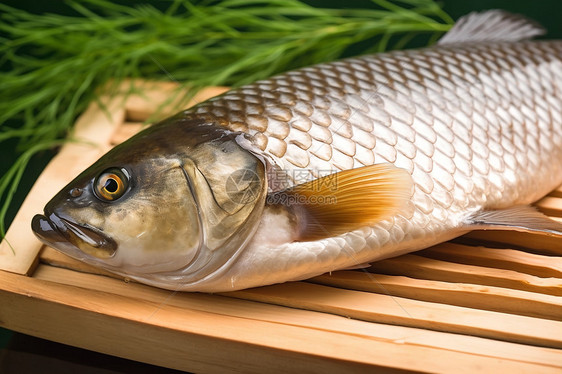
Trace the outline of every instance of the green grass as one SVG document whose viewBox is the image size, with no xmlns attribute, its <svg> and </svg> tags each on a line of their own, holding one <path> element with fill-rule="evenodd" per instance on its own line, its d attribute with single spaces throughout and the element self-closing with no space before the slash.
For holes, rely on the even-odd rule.
<svg viewBox="0 0 562 374">
<path fill-rule="evenodd" d="M 371 7 L 364 9 L 332 9 L 312 7 L 296 0 L 231 0 L 192 2 L 185 0 L 167 1 L 162 10 L 146 3 L 128 6 L 104 0 L 67 1 L 70 16 L 59 14 L 33 14 L 0 4 L 0 142 L 17 141 L 18 159 L 0 179 L 0 235 L 4 235 L 6 213 L 31 157 L 41 151 L 61 144 L 68 135 L 77 116 L 101 93 L 113 93 L 124 78 L 141 78 L 178 81 L 196 89 L 209 85 L 242 85 L 290 69 L 336 59 L 348 53 L 350 46 L 367 45 L 359 52 L 366 53 L 404 47 L 412 37 L 421 34 L 427 35 L 426 43 L 430 43 L 451 27 L 453 20 L 432 0 L 373 0 Z"/>
</svg>

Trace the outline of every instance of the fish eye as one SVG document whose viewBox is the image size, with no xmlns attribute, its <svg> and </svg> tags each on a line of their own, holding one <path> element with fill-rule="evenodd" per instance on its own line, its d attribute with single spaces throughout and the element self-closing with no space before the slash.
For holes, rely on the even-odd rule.
<svg viewBox="0 0 562 374">
<path fill-rule="evenodd" d="M 129 185 L 129 177 L 126 170 L 118 168 L 110 168 L 101 173 L 94 181 L 94 191 L 97 197 L 105 201 L 114 201 L 122 197 L 127 190 Z"/>
</svg>

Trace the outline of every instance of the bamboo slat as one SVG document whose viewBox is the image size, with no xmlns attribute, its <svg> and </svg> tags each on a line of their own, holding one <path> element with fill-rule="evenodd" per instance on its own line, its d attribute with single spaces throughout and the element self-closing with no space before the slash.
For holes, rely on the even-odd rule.
<svg viewBox="0 0 562 374">
<path fill-rule="evenodd" d="M 560 239 L 549 236 L 519 232 L 497 231 L 490 230 L 488 231 L 474 231 L 463 236 L 460 240 L 473 245 L 478 245 L 484 242 L 489 246 L 493 246 L 501 248 L 507 246 L 510 248 L 522 249 L 528 252 L 532 252 L 560 257 L 562 257 L 562 246 L 560 243 Z"/>
<path fill-rule="evenodd" d="M 404 344 L 400 341 L 390 342 L 377 340 L 361 336 L 223 315 L 175 307 L 165 303 L 156 303 L 108 293 L 31 278 L 24 278 L 5 272 L 0 277 L 4 290 L 0 292 L 0 297 L 11 305 L 0 304 L 0 316 L 11 321 L 19 330 L 32 331 L 37 335 L 123 357 L 141 360 L 158 365 L 199 372 L 263 372 L 267 370 L 275 372 L 294 372 L 305 368 L 312 372 L 394 372 L 424 368 L 436 372 L 446 372 L 454 362 L 458 373 L 473 372 L 484 366 L 490 370 L 508 370 L 516 372 L 554 372 L 560 368 L 559 364 L 530 363 L 520 360 L 508 360 L 486 355 L 476 355 Z M 116 333 L 123 339 L 117 342 L 113 340 Z"/>
<path fill-rule="evenodd" d="M 356 319 L 375 322 L 472 335 L 533 345 L 558 348 L 562 348 L 562 323 L 548 320 L 485 311 L 410 299 L 343 289 L 337 289 L 320 285 L 293 282 L 284 284 L 254 289 L 231 292 L 229 295 L 251 300 L 334 314 Z"/>
<path fill-rule="evenodd" d="M 562 298 L 555 296 L 491 286 L 487 286 L 465 283 L 457 283 L 410 278 L 403 276 L 393 276 L 363 272 L 349 271 L 340 271 L 313 278 L 310 282 L 342 288 L 365 291 L 437 303 L 453 305 L 483 310 L 488 310 L 497 312 L 557 320 L 562 322 Z"/>
<path fill-rule="evenodd" d="M 507 359 L 546 364 L 556 366 L 559 362 L 559 351 L 553 349 L 502 342 L 470 336 L 373 323 L 347 318 L 325 313 L 318 313 L 302 309 L 292 309 L 288 314 L 286 308 L 268 303 L 257 303 L 250 300 L 234 298 L 228 292 L 222 296 L 196 293 L 174 293 L 138 284 L 128 283 L 94 275 L 85 275 L 75 272 L 49 266 L 40 266 L 35 275 L 38 279 L 71 285 L 87 289 L 95 285 L 95 290 L 122 295 L 126 295 L 135 299 L 146 300 L 164 306 L 169 305 L 187 310 L 192 309 L 217 314 L 288 325 L 313 328 L 319 330 L 331 331 L 367 337 L 371 339 L 392 342 L 403 345 L 413 345 L 445 349 L 485 356 L 491 355 Z"/>
<path fill-rule="evenodd" d="M 549 195 L 549 196 L 562 198 L 562 186 L 559 187 L 551 192 Z"/>
<path fill-rule="evenodd" d="M 522 233 L 500 232 L 473 232 L 451 243 L 445 243 L 417 253 L 377 262 L 368 269 L 334 272 L 310 280 L 216 295 L 167 291 L 128 281 L 74 260 L 39 243 L 28 229 L 31 218 L 54 193 L 102 153 L 138 132 L 149 117 L 159 118 L 170 113 L 171 105 L 154 114 L 160 105 L 171 97 L 175 85 L 132 82 L 141 90 L 137 95 L 107 101 L 111 116 L 93 104 L 78 121 L 75 136 L 97 145 L 67 144 L 39 178 L 8 233 L 16 255 L 4 243 L 0 244 L 0 326 L 71 345 L 144 362 L 194 372 L 394 372 L 415 371 L 438 372 L 491 372 L 506 370 L 510 372 L 557 373 L 562 372 L 562 241 L 558 238 Z M 556 219 L 562 218 L 562 190 L 561 186 L 536 204 L 537 208 Z M 210 88 L 195 98 L 195 102 L 223 92 L 225 88 Z"/>
<path fill-rule="evenodd" d="M 544 213 L 550 216 L 555 217 L 562 217 L 562 197 L 555 197 L 551 194 L 545 197 L 537 202 L 535 205 Z"/>
<path fill-rule="evenodd" d="M 447 282 L 479 284 L 521 290 L 558 296 L 562 296 L 562 279 L 550 278 L 543 278 L 531 275 L 519 273 L 511 270 L 499 269 L 488 267 L 480 267 L 430 259 L 416 255 L 405 255 L 397 258 L 393 258 L 373 263 L 368 270 L 393 275 L 403 275 Z"/>
<path fill-rule="evenodd" d="M 506 248 L 500 249 L 487 248 L 482 246 L 470 246 L 448 243 L 445 245 L 438 245 L 418 253 L 422 256 L 445 261 L 471 265 L 484 266 L 501 269 L 510 270 L 522 273 L 529 274 L 544 278 L 555 278 L 562 279 L 562 258 L 558 257 L 539 255 Z"/>
</svg>

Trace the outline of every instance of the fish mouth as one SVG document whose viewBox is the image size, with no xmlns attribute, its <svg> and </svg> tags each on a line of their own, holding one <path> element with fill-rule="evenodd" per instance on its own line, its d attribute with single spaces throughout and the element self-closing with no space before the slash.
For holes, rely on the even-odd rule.
<svg viewBox="0 0 562 374">
<path fill-rule="evenodd" d="M 46 215 L 38 214 L 33 217 L 31 226 L 34 233 L 42 242 L 67 254 L 80 259 L 84 259 L 80 252 L 102 259 L 112 258 L 117 250 L 117 243 L 98 229 L 77 224 L 67 219 L 60 217 L 54 213 L 50 213 L 48 217 Z"/>
</svg>

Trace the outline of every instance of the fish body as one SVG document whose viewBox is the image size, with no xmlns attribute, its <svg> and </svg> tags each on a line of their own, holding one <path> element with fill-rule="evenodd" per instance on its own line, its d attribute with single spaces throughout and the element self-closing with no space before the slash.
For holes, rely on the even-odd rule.
<svg viewBox="0 0 562 374">
<path fill-rule="evenodd" d="M 522 19 L 499 11 L 467 16 L 434 47 L 415 50 L 395 51 L 322 64 L 290 72 L 225 93 L 156 125 L 111 151 L 60 192 L 33 221 L 34 232 L 44 241 L 79 259 L 152 285 L 176 290 L 225 291 L 307 278 L 329 271 L 348 268 L 413 251 L 456 237 L 474 228 L 502 228 L 562 235 L 561 227 L 526 206 L 562 183 L 562 135 L 562 41 L 521 41 L 540 33 L 540 29 Z M 96 186 L 109 193 L 123 193 L 115 201 L 93 202 Z M 301 186 L 318 188 L 322 181 L 331 187 L 305 195 Z M 111 183 L 127 178 L 123 191 Z M 271 198 L 288 198 L 298 202 L 287 204 Z M 148 192 L 134 192 L 146 184 Z M 361 216 L 377 218 L 361 222 Z M 317 202 L 319 196 L 333 201 Z M 378 201 L 384 209 L 373 210 Z M 383 190 L 375 197 L 370 190 Z M 374 181 L 365 187 L 363 180 Z"/>
</svg>

